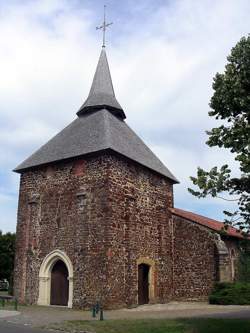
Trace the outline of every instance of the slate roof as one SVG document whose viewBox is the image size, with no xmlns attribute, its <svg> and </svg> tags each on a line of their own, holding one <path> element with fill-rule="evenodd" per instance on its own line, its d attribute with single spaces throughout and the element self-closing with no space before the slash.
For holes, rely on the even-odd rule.
<svg viewBox="0 0 250 333">
<path fill-rule="evenodd" d="M 105 49 L 103 46 L 101 53 L 96 70 L 90 91 L 87 99 L 81 107 L 77 113 L 78 116 L 91 110 L 102 109 L 104 108 L 109 110 L 122 119 L 127 118 L 122 108 L 116 99 L 113 86 L 110 72 Z"/>
<path fill-rule="evenodd" d="M 201 225 L 206 227 L 217 232 L 218 232 L 222 231 L 223 225 L 223 223 L 219 221 L 191 212 L 187 211 L 177 208 L 170 208 L 171 212 L 175 215 L 183 218 Z M 230 227 L 225 231 L 225 235 L 233 237 L 241 238 L 245 238 L 244 237 L 236 228 Z"/>
<path fill-rule="evenodd" d="M 110 149 L 151 169 L 171 179 L 175 183 L 179 182 L 174 176 L 122 119 L 119 119 L 107 110 L 103 110 L 87 114 L 76 119 L 69 125 L 17 167 L 14 171 L 22 172 L 24 170 L 33 167 L 61 160 L 84 155 L 108 149 Z"/>
<path fill-rule="evenodd" d="M 130 128 L 124 121 L 125 116 L 124 112 L 115 97 L 113 86 L 105 50 L 103 47 L 99 60 L 89 95 L 86 101 L 77 113 L 78 118 L 70 124 L 23 162 L 13 170 L 19 172 L 45 164 L 76 157 L 109 149 L 137 162 L 144 166 L 157 172 L 177 183 L 178 181 L 175 177 Z"/>
</svg>

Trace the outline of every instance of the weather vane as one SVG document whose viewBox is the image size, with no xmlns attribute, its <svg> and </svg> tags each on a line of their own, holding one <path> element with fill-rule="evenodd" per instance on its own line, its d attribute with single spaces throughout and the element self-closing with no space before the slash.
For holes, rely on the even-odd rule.
<svg viewBox="0 0 250 333">
<path fill-rule="evenodd" d="M 111 25 L 113 24 L 113 22 L 109 23 L 106 23 L 106 5 L 104 5 L 104 17 L 103 24 L 101 26 L 97 27 L 96 26 L 96 30 L 98 30 L 102 29 L 103 31 L 103 43 L 102 47 L 105 47 L 105 40 L 106 28 Z"/>
</svg>

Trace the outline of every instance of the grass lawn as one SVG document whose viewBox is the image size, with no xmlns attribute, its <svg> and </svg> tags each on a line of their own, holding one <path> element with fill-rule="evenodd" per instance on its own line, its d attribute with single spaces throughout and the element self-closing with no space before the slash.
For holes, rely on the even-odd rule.
<svg viewBox="0 0 250 333">
<path fill-rule="evenodd" d="M 4 307 L 3 304 L 3 300 L 0 300 L 0 310 L 14 310 L 15 308 L 15 302 L 11 300 L 5 300 L 4 303 Z M 7 291 L 0 291 L 0 296 L 9 296 Z"/>
<path fill-rule="evenodd" d="M 230 319 L 182 319 L 178 320 L 156 319 L 147 319 L 143 320 L 115 320 L 93 321 L 66 321 L 61 324 L 50 325 L 50 328 L 68 332 L 72 332 L 105 333 L 250 333 L 250 320 Z"/>
</svg>

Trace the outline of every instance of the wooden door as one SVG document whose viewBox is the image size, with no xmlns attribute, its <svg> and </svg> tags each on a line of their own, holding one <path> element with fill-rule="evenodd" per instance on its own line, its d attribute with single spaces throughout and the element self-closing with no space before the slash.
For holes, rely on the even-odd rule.
<svg viewBox="0 0 250 333">
<path fill-rule="evenodd" d="M 138 267 L 138 303 L 141 304 L 148 304 L 149 300 L 149 272 L 150 266 L 145 264 L 140 264 Z"/>
<path fill-rule="evenodd" d="M 67 306 L 68 304 L 69 286 L 68 275 L 68 271 L 66 266 L 63 261 L 59 260 L 54 264 L 52 271 L 51 272 L 51 299 L 50 304 L 52 305 L 56 305 Z"/>
</svg>

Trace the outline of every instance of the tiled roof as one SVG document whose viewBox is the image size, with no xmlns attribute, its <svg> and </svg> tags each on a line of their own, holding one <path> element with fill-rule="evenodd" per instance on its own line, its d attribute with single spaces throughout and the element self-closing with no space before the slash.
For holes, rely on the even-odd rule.
<svg viewBox="0 0 250 333">
<path fill-rule="evenodd" d="M 204 226 L 208 228 L 218 232 L 222 231 L 223 225 L 223 223 L 219 221 L 210 218 L 194 213 L 177 208 L 170 208 L 171 212 L 175 215 Z M 242 234 L 235 228 L 231 227 L 227 227 L 229 228 L 225 231 L 228 236 L 240 238 L 244 238 Z"/>
</svg>

